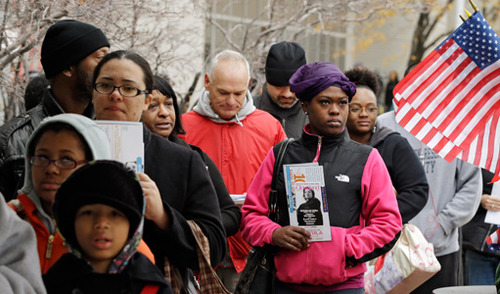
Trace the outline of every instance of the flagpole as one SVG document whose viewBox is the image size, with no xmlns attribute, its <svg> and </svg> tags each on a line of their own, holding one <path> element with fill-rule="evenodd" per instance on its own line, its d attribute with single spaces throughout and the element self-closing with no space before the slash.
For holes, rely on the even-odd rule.
<svg viewBox="0 0 500 294">
<path fill-rule="evenodd" d="M 469 1 L 475 12 L 478 12 L 479 10 L 477 6 L 476 5 L 473 0 L 469 0 Z"/>
<path fill-rule="evenodd" d="M 473 0 L 469 0 L 469 2 L 473 8 L 475 12 L 478 12 L 479 10 L 477 6 L 474 2 Z M 472 16 L 472 14 L 466 9 L 464 9 L 466 13 L 467 17 L 467 18 Z M 460 19 L 464 22 L 466 21 L 466 17 L 465 19 L 460 13 L 459 15 Z"/>
</svg>

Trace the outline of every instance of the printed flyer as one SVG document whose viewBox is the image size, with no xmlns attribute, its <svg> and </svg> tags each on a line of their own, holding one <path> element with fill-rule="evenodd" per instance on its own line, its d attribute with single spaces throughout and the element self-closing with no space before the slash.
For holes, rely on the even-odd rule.
<svg viewBox="0 0 500 294">
<path fill-rule="evenodd" d="M 125 164 L 135 171 L 138 172 L 144 172 L 144 154 L 143 131 L 142 123 L 138 122 L 114 121 L 110 121 L 96 120 L 96 122 L 105 132 L 109 140 L 111 148 L 112 158 Z"/>
<path fill-rule="evenodd" d="M 309 242 L 327 241 L 331 241 L 331 235 L 328 208 L 324 179 L 323 168 L 316 163 L 309 163 L 305 164 L 291 164 L 283 166 L 284 170 L 285 183 L 290 221 L 290 225 L 302 227 L 311 233 L 312 238 Z"/>
</svg>

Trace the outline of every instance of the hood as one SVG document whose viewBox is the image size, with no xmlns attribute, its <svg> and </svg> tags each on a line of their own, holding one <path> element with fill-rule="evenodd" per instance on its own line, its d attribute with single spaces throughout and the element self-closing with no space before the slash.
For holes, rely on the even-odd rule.
<svg viewBox="0 0 500 294">
<path fill-rule="evenodd" d="M 220 118 L 219 115 L 214 112 L 210 105 L 209 92 L 205 90 L 202 93 L 197 105 L 193 109 L 194 111 L 203 116 L 211 119 L 212 121 L 220 123 L 228 123 L 233 122 L 243 126 L 241 121 L 247 116 L 254 112 L 257 109 L 254 105 L 252 95 L 248 90 L 247 92 L 243 106 L 235 116 L 233 119 L 227 120 Z"/>
<path fill-rule="evenodd" d="M 104 204 L 120 211 L 129 221 L 129 230 L 126 243 L 121 250 L 113 259 L 108 270 L 110 274 L 121 273 L 137 250 L 142 235 L 144 219 L 145 201 L 139 178 L 136 173 L 121 162 L 109 160 L 98 160 L 89 162 L 72 173 L 59 188 L 56 194 L 53 208 L 55 221 L 69 251 L 78 258 L 87 261 L 82 253 L 75 230 L 75 222 L 77 213 L 80 208 L 89 204 Z"/>
<path fill-rule="evenodd" d="M 375 125 L 375 131 L 370 139 L 369 143 L 367 144 L 370 146 L 375 147 L 383 141 L 384 141 L 386 137 L 392 134 L 397 134 L 397 132 L 390 129 L 384 126 L 381 126 L 378 121 L 377 121 Z"/>
<path fill-rule="evenodd" d="M 142 238 L 144 222 L 144 212 L 145 204 L 144 206 L 141 219 L 138 227 L 132 236 L 127 242 L 123 248 L 118 254 L 112 261 L 111 265 L 109 266 L 108 273 L 111 274 L 121 273 L 126 267 L 133 256 L 137 251 L 140 241 Z M 70 244 L 70 242 L 65 242 L 66 246 L 71 254 L 72 254 L 77 258 L 81 259 L 90 264 L 90 262 L 86 261 L 79 250 L 77 249 L 78 247 Z"/>
<path fill-rule="evenodd" d="M 76 114 L 60 114 L 55 116 L 49 117 L 43 120 L 40 124 L 34 131 L 29 138 L 25 152 L 25 171 L 24 184 L 20 191 L 21 193 L 25 193 L 33 202 L 36 208 L 40 218 L 52 234 L 56 231 L 50 216 L 46 214 L 42 207 L 40 199 L 34 190 L 31 175 L 31 165 L 29 162 L 29 151 L 33 146 L 33 139 L 44 126 L 58 122 L 65 123 L 74 127 L 79 134 L 84 138 L 90 149 L 94 160 L 101 159 L 111 159 L 111 151 L 109 141 L 103 130 L 92 120 L 84 116 Z"/>
</svg>

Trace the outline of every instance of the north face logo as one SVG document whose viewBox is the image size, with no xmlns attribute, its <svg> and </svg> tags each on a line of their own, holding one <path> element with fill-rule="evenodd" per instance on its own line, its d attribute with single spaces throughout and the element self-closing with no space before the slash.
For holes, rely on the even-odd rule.
<svg viewBox="0 0 500 294">
<path fill-rule="evenodd" d="M 350 181 L 349 177 L 347 175 L 339 174 L 339 175 L 334 177 L 340 182 L 344 182 L 349 183 Z"/>
</svg>

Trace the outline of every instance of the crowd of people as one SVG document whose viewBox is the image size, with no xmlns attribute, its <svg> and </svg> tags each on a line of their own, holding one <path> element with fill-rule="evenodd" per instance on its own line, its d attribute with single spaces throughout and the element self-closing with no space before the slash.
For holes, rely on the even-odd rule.
<svg viewBox="0 0 500 294">
<path fill-rule="evenodd" d="M 487 210 L 500 211 L 500 201 L 490 196 L 492 174 L 458 159 L 448 163 L 396 123 L 393 110 L 379 116 L 380 80 L 374 72 L 360 66 L 343 72 L 331 62 L 306 62 L 306 53 L 299 43 L 284 41 L 271 45 L 266 58 L 265 81 L 261 94 L 253 98 L 250 89 L 250 65 L 243 54 L 226 49 L 212 58 L 204 78 L 204 89 L 192 111 L 181 114 L 175 92 L 168 79 L 152 71 L 145 56 L 126 50 L 113 51 L 103 31 L 92 25 L 75 20 L 64 20 L 51 25 L 45 36 L 40 51 L 44 73 L 29 90 L 29 110 L 0 127 L 0 284 L 3 293 L 219 293 L 201 277 L 200 250 L 209 253 L 209 264 L 230 293 L 235 290 L 252 246 L 273 247 L 275 274 L 274 294 L 312 293 L 364 293 L 365 263 L 388 252 L 398 240 L 404 223 L 415 224 L 433 245 L 442 270 L 411 293 L 431 293 L 436 288 L 460 285 L 463 248 L 465 284 L 493 284 L 500 256 L 488 252 L 483 241 L 496 228 L 483 222 Z M 107 135 L 94 120 L 143 123 L 144 172 L 134 172 L 124 164 L 113 160 Z M 294 206 L 283 166 L 305 164 L 322 166 L 321 194 L 307 187 L 300 196 L 306 201 L 298 207 L 298 225 L 291 225 L 289 210 Z M 309 227 L 328 224 L 332 238 L 314 243 Z M 294 137 L 280 165 L 276 163 L 282 140 Z M 398 77 L 393 73 L 383 103 L 388 108 Z M 270 207 L 271 182 L 277 176 L 276 207 Z M 243 205 L 236 205 L 231 195 L 246 195 Z M 269 219 L 270 209 L 276 210 L 276 220 Z M 205 244 L 198 242 L 198 234 L 204 235 Z"/>
</svg>

